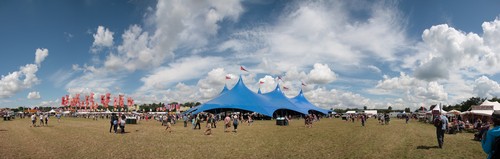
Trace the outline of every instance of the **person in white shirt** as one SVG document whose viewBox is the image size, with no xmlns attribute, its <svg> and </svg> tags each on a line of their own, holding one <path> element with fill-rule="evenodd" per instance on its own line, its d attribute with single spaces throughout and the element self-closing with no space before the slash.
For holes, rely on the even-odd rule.
<svg viewBox="0 0 500 159">
<path fill-rule="evenodd" d="M 40 122 L 40 126 L 43 126 L 44 124 L 43 115 L 41 112 L 39 116 Z"/>
<path fill-rule="evenodd" d="M 36 127 L 36 116 L 37 115 L 33 114 L 31 116 L 32 123 L 31 127 Z"/>
</svg>

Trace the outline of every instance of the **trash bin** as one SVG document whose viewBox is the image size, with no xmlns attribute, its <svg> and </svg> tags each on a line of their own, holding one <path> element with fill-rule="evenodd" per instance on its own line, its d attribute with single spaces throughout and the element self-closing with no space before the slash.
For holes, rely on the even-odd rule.
<svg viewBox="0 0 500 159">
<path fill-rule="evenodd" d="M 286 118 L 277 118 L 276 121 L 276 125 L 284 126 L 287 125 L 285 119 Z"/>
</svg>

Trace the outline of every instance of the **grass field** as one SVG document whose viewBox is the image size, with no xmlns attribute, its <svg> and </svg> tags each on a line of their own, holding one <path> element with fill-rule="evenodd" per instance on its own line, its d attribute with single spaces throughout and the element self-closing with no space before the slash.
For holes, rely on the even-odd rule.
<svg viewBox="0 0 500 159">
<path fill-rule="evenodd" d="M 117 134 L 109 133 L 109 120 L 94 121 L 90 119 L 70 118 L 65 118 L 59 123 L 52 117 L 48 127 L 30 127 L 30 122 L 27 118 L 10 121 L 0 121 L 0 158 L 164 158 L 306 158 L 468 158 L 486 158 L 486 154 L 482 151 L 480 143 L 472 140 L 473 133 L 462 133 L 454 135 L 445 135 L 444 149 L 438 149 L 436 140 L 435 129 L 432 125 L 412 121 L 406 125 L 403 120 L 392 119 L 390 125 L 379 125 L 376 120 L 369 119 L 366 127 L 362 127 L 359 122 L 352 123 L 343 121 L 339 119 L 324 119 L 314 124 L 313 128 L 305 128 L 302 120 L 292 120 L 290 126 L 276 126 L 274 121 L 255 121 L 252 126 L 240 125 L 237 133 L 223 133 L 223 125 L 219 122 L 218 127 L 213 130 L 213 135 L 209 136 L 203 135 L 203 123 L 202 130 L 193 130 L 189 127 L 184 129 L 182 122 L 175 125 L 172 133 L 167 133 L 158 121 L 141 121 L 136 125 L 132 124 L 126 125 L 126 134 Z"/>
</svg>

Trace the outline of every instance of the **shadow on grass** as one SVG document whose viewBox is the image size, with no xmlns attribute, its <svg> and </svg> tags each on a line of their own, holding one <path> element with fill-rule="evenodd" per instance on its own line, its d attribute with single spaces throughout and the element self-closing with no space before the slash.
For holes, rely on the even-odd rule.
<svg viewBox="0 0 500 159">
<path fill-rule="evenodd" d="M 6 131 L 8 130 L 0 129 L 0 133 L 2 131 Z"/>
<path fill-rule="evenodd" d="M 440 147 L 436 146 L 427 146 L 421 145 L 416 147 L 418 148 L 416 149 L 426 149 L 427 150 L 433 148 L 431 149 L 436 149 Z"/>
</svg>

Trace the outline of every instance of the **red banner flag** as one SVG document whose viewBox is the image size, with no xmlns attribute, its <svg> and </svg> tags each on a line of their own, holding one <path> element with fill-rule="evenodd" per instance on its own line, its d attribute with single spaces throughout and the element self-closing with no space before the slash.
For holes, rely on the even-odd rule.
<svg viewBox="0 0 500 159">
<path fill-rule="evenodd" d="M 249 72 L 242 66 L 240 66 L 240 70 L 247 72 Z"/>
<path fill-rule="evenodd" d="M 122 109 L 124 106 L 124 102 L 123 95 L 119 95 L 119 105 Z"/>
<path fill-rule="evenodd" d="M 118 103 L 118 101 L 117 97 L 114 97 L 114 103 L 113 104 L 114 108 L 116 108 Z"/>
<path fill-rule="evenodd" d="M 61 106 L 64 106 L 65 104 L 65 97 L 63 96 L 61 100 Z"/>
<path fill-rule="evenodd" d="M 264 84 L 264 81 L 259 81 L 260 84 Z"/>
<path fill-rule="evenodd" d="M 179 111 L 180 109 L 180 104 L 177 104 L 176 106 L 176 110 Z"/>
</svg>

